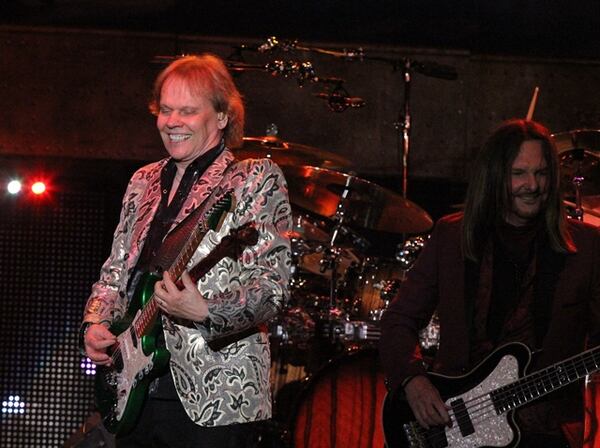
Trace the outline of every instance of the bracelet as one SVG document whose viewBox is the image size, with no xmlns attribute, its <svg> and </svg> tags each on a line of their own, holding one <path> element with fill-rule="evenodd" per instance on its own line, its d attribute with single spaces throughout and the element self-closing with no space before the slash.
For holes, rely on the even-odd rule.
<svg viewBox="0 0 600 448">
<path fill-rule="evenodd" d="M 78 341 L 80 350 L 81 353 L 85 355 L 85 344 L 84 342 L 85 336 L 90 327 L 92 323 L 90 322 L 84 322 L 80 328 L 79 333 Z"/>
</svg>

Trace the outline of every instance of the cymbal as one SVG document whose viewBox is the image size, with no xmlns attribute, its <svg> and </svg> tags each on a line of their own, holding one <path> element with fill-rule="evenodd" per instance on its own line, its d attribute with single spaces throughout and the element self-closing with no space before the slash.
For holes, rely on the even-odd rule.
<svg viewBox="0 0 600 448">
<path fill-rule="evenodd" d="M 556 145 L 559 154 L 566 151 L 572 150 L 576 148 L 582 148 L 593 151 L 600 152 L 600 130 L 580 129 L 582 130 L 576 130 L 552 134 L 552 137 Z"/>
<path fill-rule="evenodd" d="M 552 135 L 557 147 L 559 159 L 561 181 L 564 189 L 568 194 L 575 195 L 575 188 L 573 184 L 574 177 L 580 177 L 583 179 L 581 185 L 581 194 L 586 196 L 600 194 L 600 130 L 576 130 Z"/>
<path fill-rule="evenodd" d="M 269 158 L 276 162 L 279 166 L 298 165 L 309 165 L 320 166 L 331 169 L 338 169 L 347 168 L 351 166 L 350 160 L 334 153 L 309 146 L 295 143 L 287 142 L 273 136 L 266 136 L 262 137 L 244 137 L 242 147 L 233 149 L 234 154 L 238 159 L 259 158 Z"/>
<path fill-rule="evenodd" d="M 349 191 L 344 204 L 344 224 L 351 226 L 356 226 L 372 230 L 396 233 L 422 233 L 428 231 L 432 226 L 432 220 L 428 214 L 417 205 L 397 194 L 373 183 L 355 176 L 326 169 L 310 166 L 287 166 L 283 168 L 288 184 L 291 203 L 324 217 L 334 219 L 346 185 Z"/>
</svg>

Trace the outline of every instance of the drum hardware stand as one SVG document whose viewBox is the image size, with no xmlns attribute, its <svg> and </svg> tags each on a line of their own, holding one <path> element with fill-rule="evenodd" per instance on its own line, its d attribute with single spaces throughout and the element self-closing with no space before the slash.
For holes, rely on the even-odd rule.
<svg viewBox="0 0 600 448">
<path fill-rule="evenodd" d="M 324 255 L 321 261 L 321 272 L 325 272 L 327 269 L 331 269 L 331 275 L 329 295 L 328 326 L 329 336 L 333 343 L 335 338 L 333 316 L 336 312 L 337 298 L 337 268 L 339 263 L 340 249 L 336 247 L 336 241 L 342 229 L 346 216 L 345 208 L 347 199 L 350 192 L 350 186 L 355 175 L 351 172 L 347 177 L 341 197 L 334 217 L 335 223 L 329 243 L 329 247 L 324 251 Z"/>
<path fill-rule="evenodd" d="M 404 198 L 407 198 L 408 166 L 408 158 L 410 147 L 411 123 L 410 100 L 411 80 L 411 59 L 405 59 L 402 69 L 404 90 L 404 98 L 403 113 L 399 114 L 398 122 L 393 124 L 398 134 L 398 154 L 401 155 L 401 161 L 402 183 L 402 193 Z"/>
<path fill-rule="evenodd" d="M 449 80 L 453 80 L 457 78 L 457 74 L 453 67 L 445 66 L 434 63 L 422 63 L 405 57 L 402 61 L 393 61 L 394 69 L 398 71 L 399 62 L 401 62 L 402 76 L 404 88 L 404 98 L 403 111 L 399 114 L 398 121 L 393 124 L 398 133 L 398 152 L 401 156 L 402 184 L 402 193 L 404 198 L 407 198 L 408 176 L 408 159 L 410 148 L 411 125 L 410 96 L 412 76 L 412 69 L 427 76 Z"/>
<path fill-rule="evenodd" d="M 579 175 L 575 175 L 572 180 L 572 184 L 574 185 L 575 189 L 575 201 L 574 216 L 578 221 L 583 221 L 584 215 L 584 211 L 582 205 L 582 199 L 581 190 L 584 179 L 584 177 Z"/>
<path fill-rule="evenodd" d="M 584 217 L 584 212 L 582 204 L 582 195 L 581 191 L 584 180 L 584 178 L 581 174 L 581 165 L 584 159 L 585 154 L 585 150 L 582 148 L 578 148 L 573 151 L 574 157 L 577 162 L 577 169 L 571 181 L 574 187 L 575 193 L 575 199 L 574 218 L 582 222 Z"/>
</svg>

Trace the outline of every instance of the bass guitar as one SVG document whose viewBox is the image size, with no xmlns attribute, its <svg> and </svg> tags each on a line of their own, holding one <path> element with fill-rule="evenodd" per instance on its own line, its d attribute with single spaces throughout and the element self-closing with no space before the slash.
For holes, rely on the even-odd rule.
<svg viewBox="0 0 600 448">
<path fill-rule="evenodd" d="M 429 378 L 440 393 L 449 410 L 452 426 L 438 426 L 425 429 L 417 423 L 402 390 L 386 394 L 383 407 L 383 427 L 387 448 L 434 448 L 516 447 L 520 439 L 519 431 L 514 419 L 514 410 L 554 391 L 570 384 L 600 369 L 600 347 L 596 347 L 573 357 L 530 374 L 523 376 L 531 358 L 531 352 L 523 343 L 510 343 L 498 348 L 469 373 L 463 376 L 452 377 L 428 373 Z"/>
<path fill-rule="evenodd" d="M 150 383 L 166 371 L 170 356 L 167 348 L 157 347 L 157 337 L 163 329 L 158 315 L 160 310 L 154 297 L 154 285 L 162 276 L 158 274 L 146 273 L 139 281 L 127 312 L 125 316 L 110 327 L 110 331 L 117 336 L 117 341 L 109 350 L 112 360 L 111 366 L 99 366 L 96 373 L 95 387 L 97 407 L 107 430 L 118 435 L 126 434 L 133 429 L 141 411 Z M 181 275 L 196 249 L 208 230 L 218 230 L 226 213 L 232 206 L 232 199 L 230 191 L 211 207 L 189 237 L 179 255 L 168 270 L 172 278 L 177 280 L 177 284 L 181 287 Z M 258 232 L 253 226 L 251 222 L 226 235 L 213 250 L 189 271 L 192 280 L 196 282 L 218 262 L 225 257 L 238 258 L 245 247 L 256 244 L 258 240 Z"/>
</svg>

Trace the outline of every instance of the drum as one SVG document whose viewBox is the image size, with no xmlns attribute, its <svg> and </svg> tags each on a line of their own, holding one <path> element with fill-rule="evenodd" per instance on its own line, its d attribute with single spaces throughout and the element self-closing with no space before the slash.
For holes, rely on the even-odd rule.
<svg viewBox="0 0 600 448">
<path fill-rule="evenodd" d="M 584 433 L 583 448 L 592 448 L 600 446 L 600 374 L 596 373 L 587 377 L 585 383 L 584 404 L 585 402 L 584 427 Z"/>
<path fill-rule="evenodd" d="M 320 245 L 327 244 L 329 240 L 329 236 L 327 228 L 327 223 L 324 221 L 306 214 L 302 214 L 295 212 L 292 215 L 292 228 L 288 233 L 294 252 L 302 253 L 311 252 Z"/>
<path fill-rule="evenodd" d="M 335 447 L 366 448 L 384 446 L 384 437 L 382 427 L 382 406 L 386 391 L 383 374 L 380 367 L 376 350 L 369 349 L 349 352 L 332 361 L 305 382 L 305 388 L 300 394 L 290 421 L 290 433 L 292 444 L 295 448 L 306 447 L 316 448 Z"/>
<path fill-rule="evenodd" d="M 344 289 L 344 302 L 351 302 L 350 315 L 365 320 L 379 320 L 381 312 L 379 311 L 385 308 L 385 303 L 382 297 L 382 292 L 390 288 L 390 285 L 401 281 L 405 278 L 406 270 L 401 267 L 397 262 L 390 260 L 374 257 L 365 259 L 361 265 L 356 269 L 349 269 L 346 273 Z"/>
<path fill-rule="evenodd" d="M 299 268 L 304 271 L 322 276 L 330 281 L 331 277 L 331 269 L 324 269 L 322 262 L 324 260 L 326 247 L 322 246 L 319 250 L 312 253 L 308 253 L 301 257 L 299 264 Z M 343 277 L 344 273 L 350 268 L 359 264 L 360 260 L 359 256 L 349 249 L 343 248 L 338 248 L 339 253 L 337 259 L 338 263 L 337 270 L 338 279 Z"/>
</svg>

